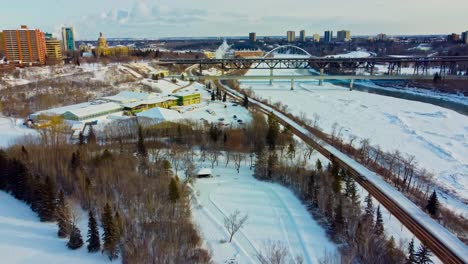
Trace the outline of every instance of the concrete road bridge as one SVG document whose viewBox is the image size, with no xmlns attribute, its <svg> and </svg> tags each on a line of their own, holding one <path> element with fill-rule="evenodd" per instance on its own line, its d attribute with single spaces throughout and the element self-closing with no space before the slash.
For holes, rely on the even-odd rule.
<svg viewBox="0 0 468 264">
<path fill-rule="evenodd" d="M 399 56 L 350 58 L 344 57 L 315 57 L 303 49 L 299 47 L 291 45 L 277 47 L 269 52 L 264 57 L 258 58 L 236 58 L 214 59 L 160 59 L 159 64 L 167 64 L 198 65 L 200 74 L 204 69 L 215 67 L 225 72 L 244 69 L 268 69 L 272 72 L 275 69 L 308 69 L 313 68 L 322 74 L 325 72 L 355 72 L 359 69 L 364 69 L 371 75 L 375 74 L 376 65 L 384 65 L 387 69 L 386 75 L 398 75 L 402 74 L 402 68 L 413 68 L 413 75 L 429 75 L 430 68 L 437 68 L 440 75 L 466 75 L 468 72 L 468 56 Z"/>
</svg>

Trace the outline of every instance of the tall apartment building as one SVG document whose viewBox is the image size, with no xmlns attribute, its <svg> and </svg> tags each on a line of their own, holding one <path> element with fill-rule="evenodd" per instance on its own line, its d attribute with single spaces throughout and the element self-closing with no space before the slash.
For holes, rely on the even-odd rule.
<svg viewBox="0 0 468 264">
<path fill-rule="evenodd" d="M 306 42 L 306 34 L 305 30 L 301 30 L 300 33 L 300 41 L 302 42 Z"/>
<path fill-rule="evenodd" d="M 316 33 L 312 35 L 314 36 L 312 37 L 313 41 L 317 43 L 320 42 L 320 35 Z"/>
<path fill-rule="evenodd" d="M 295 42 L 295 31 L 287 31 L 287 41 L 290 42 Z"/>
<path fill-rule="evenodd" d="M 466 32 L 462 32 L 462 40 L 464 44 L 468 44 L 468 31 L 464 31 Z"/>
<path fill-rule="evenodd" d="M 3 49 L 8 61 L 15 64 L 39 64 L 44 65 L 46 58 L 46 49 L 44 33 L 38 29 L 30 29 L 26 26 L 22 25 L 20 29 L 12 29 L 3 31 Z"/>
<path fill-rule="evenodd" d="M 251 32 L 250 34 L 249 32 L 249 41 L 252 42 L 256 42 L 257 38 L 256 37 L 256 33 L 255 32 Z"/>
<path fill-rule="evenodd" d="M 63 51 L 75 51 L 76 49 L 74 31 L 73 27 L 62 27 L 62 35 Z"/>
<path fill-rule="evenodd" d="M 62 45 L 61 41 L 55 38 L 53 38 L 51 34 L 46 33 L 45 36 L 46 36 L 45 40 L 46 50 L 47 59 L 53 60 L 54 61 L 59 62 L 63 59 L 62 52 Z"/>
<path fill-rule="evenodd" d="M 3 32 L 0 31 L 0 53 L 4 53 L 4 43 L 3 36 Z"/>
<path fill-rule="evenodd" d="M 329 43 L 331 43 L 333 40 L 333 31 L 328 30 L 324 32 L 324 42 Z"/>
<path fill-rule="evenodd" d="M 350 31 L 346 30 L 341 30 L 337 32 L 337 41 L 342 42 L 347 42 L 351 40 L 351 35 Z"/>
</svg>

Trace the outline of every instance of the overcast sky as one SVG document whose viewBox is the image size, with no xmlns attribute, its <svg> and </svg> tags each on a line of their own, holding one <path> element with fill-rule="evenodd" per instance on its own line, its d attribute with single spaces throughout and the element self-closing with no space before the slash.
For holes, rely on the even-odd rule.
<svg viewBox="0 0 468 264">
<path fill-rule="evenodd" d="M 0 0 L 0 28 L 15 28 L 22 24 L 45 31 L 56 33 L 62 25 L 74 25 L 78 39 L 96 39 L 101 31 L 108 37 L 141 37 L 152 38 L 206 36 L 237 36 L 246 35 L 252 31 L 260 35 L 284 35 L 287 30 L 298 30 L 305 29 L 308 35 L 316 32 L 322 35 L 324 30 L 329 29 L 333 30 L 346 29 L 351 30 L 352 34 L 365 35 L 383 32 L 389 34 L 434 34 L 467 31 L 468 27 L 468 0 L 233 0 L 229 1 L 221 0 L 82 0 L 78 1 L 64 0 Z"/>
</svg>

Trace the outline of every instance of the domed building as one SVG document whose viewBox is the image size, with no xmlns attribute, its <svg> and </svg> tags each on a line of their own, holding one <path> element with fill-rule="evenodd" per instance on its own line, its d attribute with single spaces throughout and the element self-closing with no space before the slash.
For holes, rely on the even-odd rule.
<svg viewBox="0 0 468 264">
<path fill-rule="evenodd" d="M 128 56 L 129 54 L 129 48 L 125 46 L 120 45 L 112 47 L 108 47 L 107 41 L 102 32 L 100 32 L 100 37 L 99 35 L 97 46 L 94 50 L 95 54 L 97 57 L 106 56 L 118 56 L 116 57 L 123 56 Z"/>
</svg>

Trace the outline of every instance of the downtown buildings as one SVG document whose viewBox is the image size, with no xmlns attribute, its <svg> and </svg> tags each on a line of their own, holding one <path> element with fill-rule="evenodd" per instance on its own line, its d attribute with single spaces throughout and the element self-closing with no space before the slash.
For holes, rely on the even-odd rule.
<svg viewBox="0 0 468 264">
<path fill-rule="evenodd" d="M 70 27 L 62 28 L 62 35 L 63 41 L 52 37 L 52 34 L 46 33 L 39 29 L 30 29 L 25 25 L 21 25 L 20 29 L 6 29 L 0 32 L 0 50 L 5 56 L 9 64 L 25 66 L 44 65 L 49 62 L 58 63 L 63 62 L 63 51 L 72 51 L 76 50 L 73 28 Z"/>
</svg>

